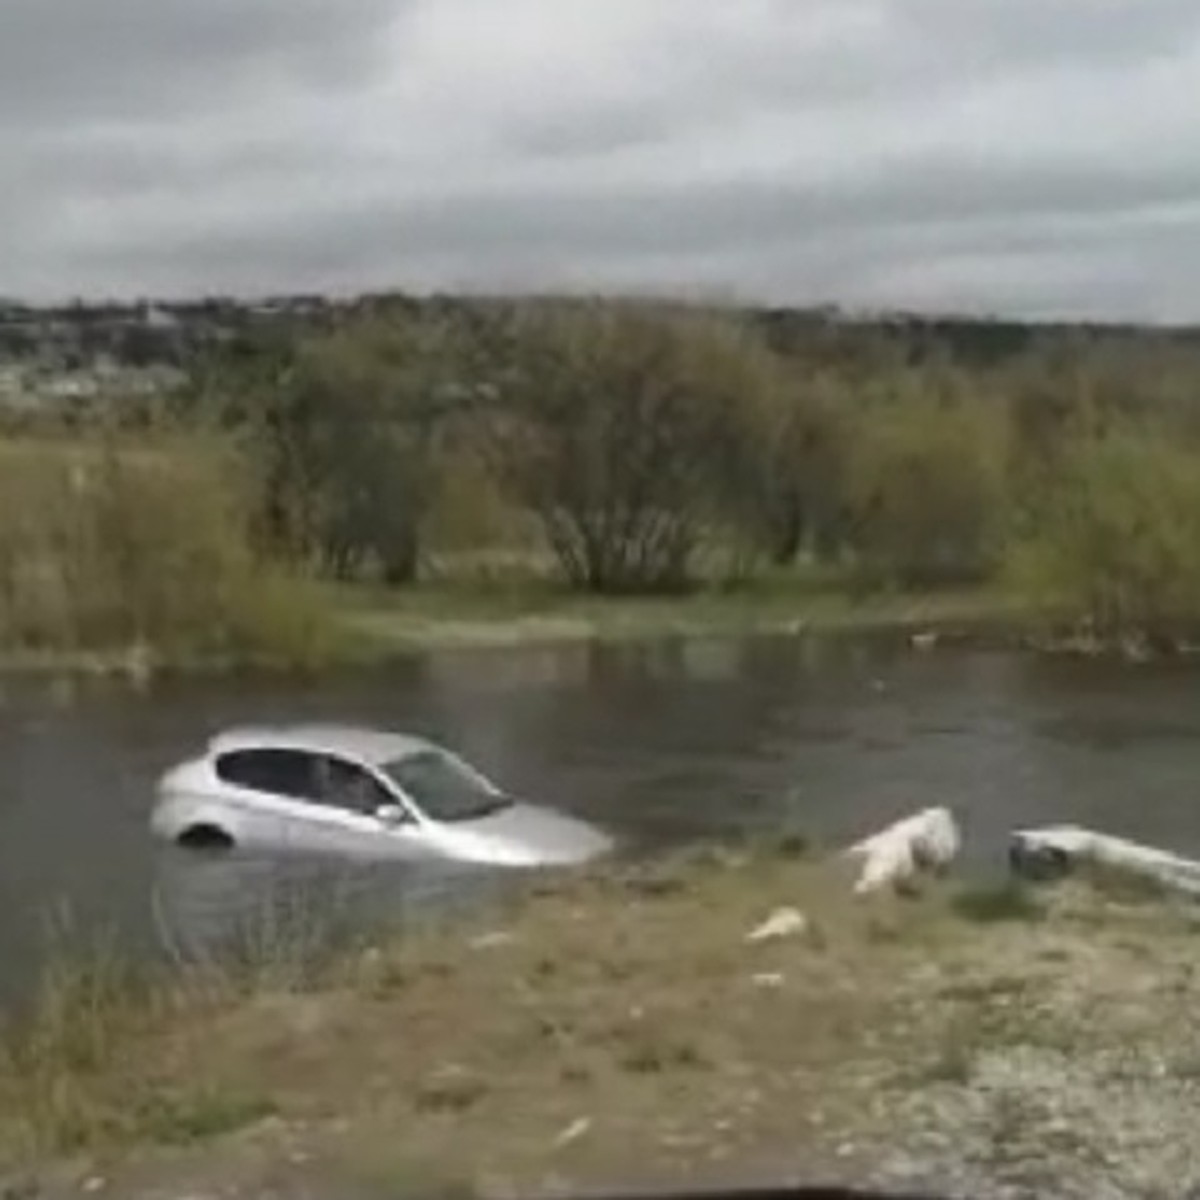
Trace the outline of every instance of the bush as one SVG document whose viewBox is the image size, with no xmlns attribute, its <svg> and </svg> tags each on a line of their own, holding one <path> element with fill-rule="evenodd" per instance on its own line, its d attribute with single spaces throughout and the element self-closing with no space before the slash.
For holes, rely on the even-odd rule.
<svg viewBox="0 0 1200 1200">
<path fill-rule="evenodd" d="M 1060 608 L 1072 620 L 1090 625 L 1102 640 L 1136 634 L 1171 641 L 1200 625 L 1200 451 L 1147 432 L 1124 430 L 1097 437 L 1069 450 L 1056 483 L 1032 503 L 1010 553 L 1010 574 L 1020 589 Z"/>
<path fill-rule="evenodd" d="M 850 462 L 848 492 L 854 535 L 865 575 L 873 581 L 915 586 L 976 582 L 990 575 L 1001 561 L 1007 505 L 1007 423 L 1001 404 L 956 397 L 903 397 L 863 411 Z"/>
<path fill-rule="evenodd" d="M 449 330 L 439 325 L 378 319 L 304 338 L 282 350 L 267 344 L 262 353 L 275 372 L 243 370 L 239 384 L 248 394 L 234 409 L 234 422 L 249 428 L 249 446 L 258 468 L 264 525 L 274 545 L 293 557 L 315 561 L 324 572 L 344 580 L 372 571 L 392 585 L 413 582 L 418 572 L 423 527 L 436 489 L 436 459 L 446 393 L 454 383 Z"/>
<path fill-rule="evenodd" d="M 743 466 L 746 410 L 760 389 L 770 386 L 774 361 L 765 347 L 737 324 L 696 311 L 648 304 L 587 302 L 518 305 L 509 315 L 492 350 L 487 379 L 496 399 L 484 418 L 483 440 L 494 469 L 509 495 L 537 517 L 567 578 L 573 585 L 597 592 L 676 591 L 689 584 L 704 531 L 719 514 L 736 470 Z"/>
<path fill-rule="evenodd" d="M 171 653 L 240 654 L 250 651 L 308 655 L 321 635 L 322 615 L 311 592 L 255 559 L 250 540 L 251 491 L 237 460 L 219 446 L 194 438 L 187 442 L 11 442 L 0 444 L 0 644 L 29 650 L 106 649 L 139 644 Z M 286 607 L 290 620 L 279 620 Z"/>
<path fill-rule="evenodd" d="M 822 559 L 835 558 L 845 534 L 846 465 L 848 461 L 853 397 L 831 373 L 808 370 L 778 361 L 773 378 L 746 398 L 744 418 L 747 438 L 738 478 L 726 503 L 751 545 L 762 552 L 774 567 L 789 567 L 806 548 Z"/>
</svg>

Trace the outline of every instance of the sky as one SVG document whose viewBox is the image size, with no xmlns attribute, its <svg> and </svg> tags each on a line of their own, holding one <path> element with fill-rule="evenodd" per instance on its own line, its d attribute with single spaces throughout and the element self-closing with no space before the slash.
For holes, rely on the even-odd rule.
<svg viewBox="0 0 1200 1200">
<path fill-rule="evenodd" d="M 288 292 L 569 290 L 648 291 L 745 301 L 1016 316 L 1200 322 L 1200 4 L 1176 0 L 0 0 L 0 294 L 34 301 Z"/>
</svg>

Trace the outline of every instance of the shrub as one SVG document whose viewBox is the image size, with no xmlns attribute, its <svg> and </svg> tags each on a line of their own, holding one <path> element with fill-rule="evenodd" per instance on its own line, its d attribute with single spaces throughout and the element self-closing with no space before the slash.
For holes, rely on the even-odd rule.
<svg viewBox="0 0 1200 1200">
<path fill-rule="evenodd" d="M 1010 553 L 1010 572 L 1017 585 L 1028 593 L 1060 607 L 1070 619 L 1088 624 L 1104 639 L 1140 634 L 1155 638 L 1175 639 L 1200 624 L 1200 451 L 1151 433 L 1127 429 L 1096 437 L 1069 450 L 1057 481 L 1032 503 Z"/>
<path fill-rule="evenodd" d="M 732 463 L 742 464 L 745 410 L 759 389 L 770 385 L 772 360 L 764 346 L 737 324 L 698 311 L 641 303 L 586 302 L 518 305 L 507 317 L 491 351 L 487 382 L 495 389 L 495 402 L 486 415 L 483 438 L 492 465 L 508 493 L 537 517 L 569 582 L 595 592 L 674 591 L 690 583 L 697 548 L 726 495 Z"/>
<path fill-rule="evenodd" d="M 107 649 L 138 644 L 170 653 L 223 654 L 257 650 L 307 655 L 321 633 L 322 619 L 313 593 L 256 558 L 250 542 L 250 491 L 241 463 L 219 444 L 198 439 L 128 443 L 98 438 L 90 441 L 7 442 L 0 446 L 0 644 L 27 649 Z"/>
<path fill-rule="evenodd" d="M 932 585 L 978 581 L 993 572 L 1002 555 L 1007 495 L 1007 430 L 1003 409 L 984 400 L 914 396 L 871 407 L 862 412 L 850 465 L 849 498 L 855 537 L 865 574 L 876 581 L 913 585 Z"/>
<path fill-rule="evenodd" d="M 240 376 L 220 376 L 216 385 L 246 392 L 234 409 L 234 423 L 246 427 L 260 485 L 260 507 L 271 542 L 292 556 L 315 561 L 324 572 L 345 580 L 373 570 L 390 584 L 410 583 L 417 577 L 423 528 L 437 487 L 437 454 L 443 417 L 451 408 L 455 381 L 450 330 L 438 324 L 380 318 L 302 338 L 281 350 L 268 343 L 260 352 L 273 371 L 242 369 Z"/>
</svg>

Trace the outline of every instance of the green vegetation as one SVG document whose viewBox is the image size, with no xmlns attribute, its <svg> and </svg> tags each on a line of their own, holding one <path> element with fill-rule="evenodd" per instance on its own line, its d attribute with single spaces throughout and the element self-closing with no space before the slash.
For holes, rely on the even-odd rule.
<svg viewBox="0 0 1200 1200">
<path fill-rule="evenodd" d="M 757 315 L 684 305 L 587 299 L 479 302 L 476 306 L 376 311 L 296 332 L 247 335 L 193 366 L 193 385 L 164 413 L 140 403 L 112 414 L 111 428 L 44 429 L 29 421 L 0 445 L 0 650 L 12 656 L 129 650 L 173 661 L 313 661 L 349 651 L 343 632 L 383 636 L 387 645 L 436 634 L 440 621 L 526 620 L 531 636 L 552 616 L 565 631 L 822 627 L 879 612 L 990 607 L 993 616 L 1088 647 L 1174 651 L 1195 642 L 1200 623 L 1200 424 L 1194 398 L 1200 355 L 1186 342 L 1120 331 L 1017 340 L 1012 352 L 966 353 L 928 333 L 811 320 L 786 328 Z"/>
<path fill-rule="evenodd" d="M 950 899 L 952 910 L 963 920 L 984 924 L 1011 921 L 1035 921 L 1043 916 L 1042 908 L 1027 886 L 1015 881 L 1007 881 L 989 886 L 978 886 L 962 889 Z"/>
<path fill-rule="evenodd" d="M 1015 582 L 1028 593 L 1051 597 L 1104 640 L 1137 635 L 1170 646 L 1194 635 L 1200 610 L 1200 446 L 1173 443 L 1166 435 L 1121 430 L 1093 438 L 1067 449 L 1056 481 L 1046 489 L 1045 500 L 1028 514 L 1027 531 L 1015 539 L 1011 561 Z"/>
</svg>

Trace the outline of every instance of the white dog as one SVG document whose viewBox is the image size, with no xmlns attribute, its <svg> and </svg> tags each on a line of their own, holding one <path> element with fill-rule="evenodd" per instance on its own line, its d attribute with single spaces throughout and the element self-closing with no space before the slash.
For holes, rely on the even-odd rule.
<svg viewBox="0 0 1200 1200">
<path fill-rule="evenodd" d="M 899 891 L 912 887 L 920 873 L 944 874 L 958 854 L 961 846 L 961 836 L 953 814 L 946 807 L 931 807 L 899 821 L 851 846 L 845 854 L 862 860 L 862 868 L 854 889 L 856 895 L 868 894 L 889 886 Z"/>
</svg>

